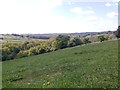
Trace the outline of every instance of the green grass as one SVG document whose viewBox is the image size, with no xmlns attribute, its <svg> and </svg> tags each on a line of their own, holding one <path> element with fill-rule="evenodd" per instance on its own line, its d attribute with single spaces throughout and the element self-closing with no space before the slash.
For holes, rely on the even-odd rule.
<svg viewBox="0 0 120 90">
<path fill-rule="evenodd" d="M 3 37 L 5 41 L 16 41 L 19 40 L 17 41 L 22 40 L 26 39 L 19 36 L 7 35 L 3 35 L 0 37 Z"/>
<path fill-rule="evenodd" d="M 105 88 L 103 87 L 110 88 L 114 88 L 118 87 L 118 48 L 117 41 L 110 41 L 108 42 L 98 43 L 81 46 L 74 47 L 72 48 L 68 48 L 56 51 L 35 56 L 32 56 L 14 60 L 6 61 L 2 63 L 3 67 L 2 66 L 3 71 L 2 75 L 2 80 L 3 88 L 52 88 Z M 48 85 L 47 82 L 51 82 Z"/>
<path fill-rule="evenodd" d="M 13 42 L 21 42 L 30 40 L 43 41 L 48 39 L 36 39 L 24 37 L 19 36 L 7 35 L 0 35 L 0 38 L 3 38 L 4 39 L 3 42 L 8 42 L 6 41 Z"/>
</svg>

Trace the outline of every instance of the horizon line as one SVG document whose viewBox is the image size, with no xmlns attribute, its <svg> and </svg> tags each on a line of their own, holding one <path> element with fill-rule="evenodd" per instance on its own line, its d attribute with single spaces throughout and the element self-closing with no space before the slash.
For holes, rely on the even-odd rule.
<svg viewBox="0 0 120 90">
<path fill-rule="evenodd" d="M 62 32 L 54 33 L 0 33 L 1 34 L 62 34 L 75 33 L 96 33 L 103 32 L 107 32 L 111 31 L 114 32 L 116 30 L 109 30 L 107 31 L 99 31 L 93 32 L 95 31 L 91 32 L 93 31 L 89 32 L 71 32 L 65 33 L 67 32 L 63 33 L 65 32 L 61 33 Z"/>
</svg>

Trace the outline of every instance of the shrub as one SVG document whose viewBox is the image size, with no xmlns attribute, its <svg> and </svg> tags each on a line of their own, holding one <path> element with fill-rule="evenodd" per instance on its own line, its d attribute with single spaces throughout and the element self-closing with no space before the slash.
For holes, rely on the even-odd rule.
<svg viewBox="0 0 120 90">
<path fill-rule="evenodd" d="M 19 58 L 28 56 L 28 51 L 20 51 L 17 55 L 16 59 L 17 58 Z"/>
<path fill-rule="evenodd" d="M 99 36 L 98 37 L 99 41 L 102 42 L 106 40 L 105 36 L 103 35 Z"/>
<path fill-rule="evenodd" d="M 84 38 L 83 41 L 84 44 L 92 43 L 91 42 L 89 39 L 90 38 Z"/>
<path fill-rule="evenodd" d="M 68 42 L 68 46 L 71 47 L 83 44 L 83 43 L 79 38 L 75 37 L 73 38 Z"/>
<path fill-rule="evenodd" d="M 55 51 L 56 49 L 56 47 L 57 43 L 55 38 L 51 38 L 49 39 L 47 44 L 49 44 L 50 51 Z"/>
<path fill-rule="evenodd" d="M 29 54 L 27 55 L 36 55 L 37 54 L 36 49 L 35 47 L 29 49 Z"/>
<path fill-rule="evenodd" d="M 68 36 L 63 35 L 59 35 L 58 37 L 57 35 L 56 42 L 56 49 L 62 49 L 67 47 L 68 43 L 68 42 L 70 39 L 70 37 Z"/>
</svg>

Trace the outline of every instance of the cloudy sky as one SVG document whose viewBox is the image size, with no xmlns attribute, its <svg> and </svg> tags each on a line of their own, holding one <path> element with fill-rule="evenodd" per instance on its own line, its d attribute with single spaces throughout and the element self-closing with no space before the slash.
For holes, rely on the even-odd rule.
<svg viewBox="0 0 120 90">
<path fill-rule="evenodd" d="M 106 0 L 103 1 L 103 0 L 97 2 L 97 0 L 93 1 L 95 0 L 90 1 L 90 0 L 80 0 L 1 0 L 0 3 L 0 33 L 16 33 L 20 34 L 25 33 L 66 33 L 85 32 L 95 32 L 113 30 L 111 31 L 116 30 L 116 29 L 118 25 L 118 4 L 117 0 L 109 0 L 109 2 Z"/>
</svg>

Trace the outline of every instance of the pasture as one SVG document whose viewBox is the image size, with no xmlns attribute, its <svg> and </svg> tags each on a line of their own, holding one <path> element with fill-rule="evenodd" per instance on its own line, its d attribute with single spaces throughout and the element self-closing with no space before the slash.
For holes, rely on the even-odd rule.
<svg viewBox="0 0 120 90">
<path fill-rule="evenodd" d="M 106 41 L 106 42 L 90 44 L 86 45 L 78 46 L 70 48 L 63 49 L 52 52 L 47 53 L 23 58 L 6 61 L 2 62 L 2 82 L 3 88 L 117 88 L 118 86 L 118 42 L 116 41 Z"/>
</svg>

